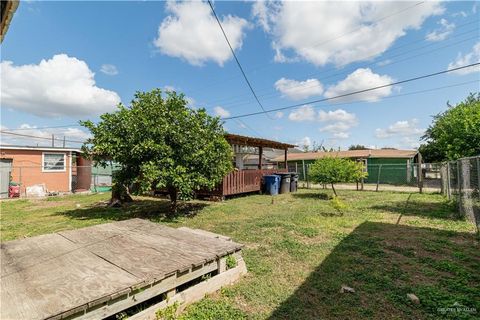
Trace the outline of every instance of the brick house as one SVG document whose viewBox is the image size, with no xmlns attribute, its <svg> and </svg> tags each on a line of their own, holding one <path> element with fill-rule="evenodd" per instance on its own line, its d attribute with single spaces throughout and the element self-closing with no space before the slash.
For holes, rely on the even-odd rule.
<svg viewBox="0 0 480 320">
<path fill-rule="evenodd" d="M 34 147 L 22 146 L 4 145 L 0 147 L 0 168 L 1 178 L 0 185 L 2 198 L 8 197 L 8 187 L 11 182 L 20 183 L 20 195 L 25 195 L 28 187 L 35 185 L 42 184 L 47 192 L 57 192 L 64 193 L 90 189 L 91 177 L 91 162 L 81 156 L 80 149 L 52 147 Z"/>
</svg>

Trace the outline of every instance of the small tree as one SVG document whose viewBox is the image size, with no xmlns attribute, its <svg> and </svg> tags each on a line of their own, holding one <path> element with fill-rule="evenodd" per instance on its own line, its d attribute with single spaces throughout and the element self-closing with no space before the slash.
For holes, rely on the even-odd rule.
<svg viewBox="0 0 480 320">
<path fill-rule="evenodd" d="M 102 164 L 109 160 L 122 165 L 116 175 L 111 201 L 130 201 L 129 191 L 133 188 L 139 192 L 149 191 L 156 188 L 165 188 L 169 193 L 173 211 L 177 211 L 177 198 L 188 199 L 196 189 L 213 189 L 232 168 L 232 153 L 231 148 L 225 139 L 222 124 L 218 117 L 209 116 L 204 109 L 193 110 L 187 107 L 187 101 L 182 94 L 178 95 L 174 92 L 168 92 L 164 98 L 159 88 L 148 92 L 137 92 L 129 108 L 120 103 L 116 112 L 103 114 L 98 124 L 88 121 L 80 122 L 91 131 L 93 137 L 86 142 L 82 149 L 93 159 Z"/>
<path fill-rule="evenodd" d="M 336 183 L 356 182 L 367 176 L 362 163 L 343 158 L 331 157 L 324 157 L 326 158 L 317 159 L 311 166 L 309 175 L 312 181 L 321 184 L 330 184 L 335 195 L 337 195 L 334 185 Z"/>
</svg>

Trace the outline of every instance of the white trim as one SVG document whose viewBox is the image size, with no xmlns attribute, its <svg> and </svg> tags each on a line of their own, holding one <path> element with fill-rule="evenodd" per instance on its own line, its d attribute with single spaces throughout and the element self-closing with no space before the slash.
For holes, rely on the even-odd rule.
<svg viewBox="0 0 480 320">
<path fill-rule="evenodd" d="M 70 151 L 69 154 L 69 187 L 68 185 L 69 189 L 69 193 L 70 192 L 74 191 L 72 189 L 72 151 Z"/>
<path fill-rule="evenodd" d="M 0 150 L 26 150 L 47 151 L 66 152 L 70 151 L 75 152 L 81 152 L 81 149 L 71 148 L 48 147 L 38 147 L 22 146 L 18 146 L 0 145 Z"/>
<path fill-rule="evenodd" d="M 64 172 L 66 172 L 66 153 L 64 152 L 42 152 L 42 165 L 41 163 L 42 172 L 45 173 Z M 44 164 L 45 164 L 44 158 L 45 154 L 62 154 L 64 157 L 64 164 L 63 169 L 59 170 L 45 170 Z"/>
</svg>

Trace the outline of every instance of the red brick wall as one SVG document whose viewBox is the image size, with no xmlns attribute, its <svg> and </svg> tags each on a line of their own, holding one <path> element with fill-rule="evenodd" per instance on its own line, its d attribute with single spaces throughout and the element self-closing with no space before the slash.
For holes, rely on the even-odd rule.
<svg viewBox="0 0 480 320">
<path fill-rule="evenodd" d="M 70 159 L 71 153 L 68 151 L 52 151 L 52 153 L 62 153 L 66 154 L 65 161 L 65 171 L 59 172 L 42 172 L 42 153 L 51 151 L 31 150 L 17 150 L 1 149 L 1 158 L 8 159 L 13 159 L 12 181 L 21 183 L 21 193 L 24 194 L 27 187 L 37 184 L 45 184 L 48 191 L 53 191 L 66 192 L 70 191 Z"/>
</svg>

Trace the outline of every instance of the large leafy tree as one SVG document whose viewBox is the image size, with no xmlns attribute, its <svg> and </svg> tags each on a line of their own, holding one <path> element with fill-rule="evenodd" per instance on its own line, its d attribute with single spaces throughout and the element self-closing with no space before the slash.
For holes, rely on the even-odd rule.
<svg viewBox="0 0 480 320">
<path fill-rule="evenodd" d="M 112 201 L 130 201 L 129 191 L 133 189 L 142 192 L 163 188 L 168 190 L 172 204 L 172 209 L 176 211 L 178 198 L 188 198 L 198 189 L 213 189 L 232 168 L 232 160 L 231 148 L 224 137 L 225 133 L 219 118 L 208 115 L 204 109 L 195 110 L 187 107 L 187 102 L 184 95 L 169 91 L 164 96 L 159 88 L 148 92 L 137 92 L 129 108 L 121 104 L 115 112 L 103 114 L 97 125 L 90 121 L 80 122 L 91 131 L 92 136 L 83 147 L 84 151 L 100 164 L 110 160 L 121 165 L 115 176 L 116 181 L 112 193 Z"/>
<path fill-rule="evenodd" d="M 475 94 L 471 94 L 463 101 L 454 106 L 448 104 L 447 110 L 434 116 L 432 123 L 422 138 L 427 143 L 420 147 L 420 151 L 426 160 L 432 162 L 439 161 L 452 160 L 464 157 L 480 155 L 480 93 Z"/>
<path fill-rule="evenodd" d="M 363 163 L 354 161 L 348 159 L 335 157 L 324 157 L 316 160 L 309 168 L 309 176 L 312 181 L 321 184 L 330 184 L 335 195 L 337 195 L 334 185 L 335 183 L 357 182 L 368 175 L 364 170 Z"/>
</svg>

